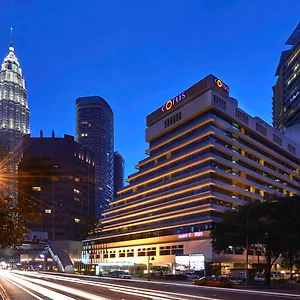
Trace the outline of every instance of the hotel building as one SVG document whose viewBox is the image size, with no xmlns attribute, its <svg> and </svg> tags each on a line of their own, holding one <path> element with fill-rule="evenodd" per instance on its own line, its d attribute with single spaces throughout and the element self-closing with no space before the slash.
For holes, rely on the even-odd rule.
<svg viewBox="0 0 300 300">
<path fill-rule="evenodd" d="M 104 212 L 102 222 L 103 228 L 99 237 L 85 240 L 83 250 L 83 261 L 101 266 L 111 264 L 149 264 L 149 256 L 153 266 L 169 266 L 172 271 L 179 268 L 178 264 L 188 265 L 196 270 L 203 268 L 203 260 L 197 261 L 196 257 L 204 257 L 206 263 L 222 263 L 235 268 L 242 267 L 245 262 L 245 253 L 238 249 L 230 249 L 224 254 L 218 255 L 212 251 L 210 233 L 213 223 L 220 221 L 224 212 L 228 209 L 243 205 L 251 201 L 260 201 L 271 194 L 290 195 L 300 194 L 300 177 L 299 170 L 300 146 L 269 125 L 258 117 L 252 117 L 238 107 L 238 101 L 229 95 L 229 87 L 213 75 L 208 76 L 167 102 L 147 117 L 146 140 L 149 144 L 148 157 L 138 163 L 136 167 L 138 171 L 127 178 L 128 185 L 118 192 L 118 197 L 110 203 L 110 208 Z M 259 254 L 253 250 L 249 258 L 250 263 L 256 261 Z"/>
</svg>

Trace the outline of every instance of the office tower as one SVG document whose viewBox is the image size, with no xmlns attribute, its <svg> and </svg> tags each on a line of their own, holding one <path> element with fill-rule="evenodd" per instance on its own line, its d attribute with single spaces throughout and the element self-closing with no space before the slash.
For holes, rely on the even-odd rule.
<svg viewBox="0 0 300 300">
<path fill-rule="evenodd" d="M 17 167 L 19 156 L 19 147 L 22 142 L 22 135 L 30 133 L 30 123 L 29 125 L 30 112 L 28 107 L 27 92 L 25 88 L 25 81 L 22 75 L 22 70 L 14 52 L 14 48 L 11 41 L 8 54 L 4 59 L 1 66 L 0 79 L 0 162 L 1 160 L 0 166 L 2 175 L 1 182 L 1 192 L 2 196 L 7 195 L 15 198 L 17 194 L 17 186 L 16 181 L 17 171 Z"/>
<path fill-rule="evenodd" d="M 215 222 L 219 222 L 226 210 L 255 201 L 260 201 L 275 193 L 279 195 L 300 195 L 300 145 L 291 140 L 259 118 L 251 116 L 238 107 L 238 101 L 229 95 L 229 88 L 224 82 L 211 74 L 185 91 L 178 91 L 178 96 L 162 102 L 160 107 L 147 117 L 146 140 L 150 145 L 146 152 L 148 156 L 137 164 L 137 171 L 126 179 L 130 183 L 119 192 L 119 196 L 110 203 L 110 208 L 103 213 L 101 237 L 84 240 L 83 256 L 86 261 L 104 268 L 109 265 L 140 264 L 149 265 L 149 256 L 155 259 L 150 263 L 154 266 L 169 266 L 172 273 L 176 270 L 199 271 L 203 270 L 204 263 L 215 264 L 224 271 L 236 268 L 246 260 L 242 249 L 229 248 L 226 254 L 218 255 L 212 251 L 210 235 L 210 230 Z M 260 252 L 254 249 L 249 259 L 250 263 L 257 262 L 257 255 L 264 262 Z"/>
<path fill-rule="evenodd" d="M 296 125 L 300 134 L 300 68 L 300 22 L 285 44 L 291 47 L 290 49 L 282 52 L 278 66 L 276 71 L 277 81 L 273 89 L 273 126 L 283 132 L 285 129 Z"/>
<path fill-rule="evenodd" d="M 95 169 L 96 207 L 95 209 L 96 217 L 99 218 L 104 209 L 108 207 L 108 203 L 113 199 L 113 169 L 114 141 L 114 118 L 112 110 L 108 103 L 102 98 L 98 96 L 89 96 L 76 99 L 76 138 L 78 142 L 94 152 L 95 156 Z"/>
<path fill-rule="evenodd" d="M 73 136 L 66 135 L 62 138 L 56 138 L 53 131 L 52 137 L 43 137 L 42 131 L 40 137 L 30 137 L 30 135 L 25 135 L 23 143 L 23 156 L 19 166 L 19 192 L 22 197 L 29 197 L 35 200 L 42 217 L 41 221 L 29 225 L 30 229 L 35 232 L 47 232 L 50 240 L 75 240 L 79 241 L 88 233 L 84 231 L 85 226 L 89 221 L 89 216 L 94 216 L 95 200 L 94 154 L 75 141 Z"/>
<path fill-rule="evenodd" d="M 117 198 L 117 192 L 121 190 L 124 186 L 124 159 L 120 153 L 118 152 L 114 152 L 114 198 Z"/>
</svg>

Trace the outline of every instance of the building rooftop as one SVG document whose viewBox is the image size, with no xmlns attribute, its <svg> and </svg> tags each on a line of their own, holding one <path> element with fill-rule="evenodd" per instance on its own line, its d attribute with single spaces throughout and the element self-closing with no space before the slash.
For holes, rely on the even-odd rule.
<svg viewBox="0 0 300 300">
<path fill-rule="evenodd" d="M 287 45 L 291 45 L 292 46 L 299 42 L 300 40 L 300 22 L 288 39 L 285 44 Z"/>
</svg>

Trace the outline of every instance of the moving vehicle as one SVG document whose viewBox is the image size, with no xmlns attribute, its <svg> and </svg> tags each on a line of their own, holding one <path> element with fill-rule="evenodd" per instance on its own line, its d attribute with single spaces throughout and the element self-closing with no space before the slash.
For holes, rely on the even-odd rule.
<svg viewBox="0 0 300 300">
<path fill-rule="evenodd" d="M 231 280 L 227 277 L 220 277 L 206 276 L 199 279 L 195 279 L 193 280 L 193 284 L 201 286 L 205 286 L 231 288 L 235 288 L 237 284 Z"/>
</svg>

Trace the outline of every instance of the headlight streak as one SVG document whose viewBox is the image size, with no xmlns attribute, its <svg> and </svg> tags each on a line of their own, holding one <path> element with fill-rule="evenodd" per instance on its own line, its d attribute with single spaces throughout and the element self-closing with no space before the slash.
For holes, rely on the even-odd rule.
<svg viewBox="0 0 300 300">
<path fill-rule="evenodd" d="M 34 285 L 36 284 L 45 286 L 74 295 L 87 299 L 92 300 L 108 300 L 110 299 L 106 298 L 89 293 L 76 289 L 64 286 L 60 284 L 54 283 L 39 279 L 35 279 L 31 278 L 18 274 L 14 274 L 14 278 L 13 279 L 14 281 L 16 276 L 20 281 L 29 282 L 24 284 L 24 285 L 29 283 Z M 71 298 L 67 296 L 62 295 L 55 292 L 52 292 L 62 296 L 59 296 L 59 298 L 52 298 L 55 299 L 60 299 L 58 300 L 67 299 L 73 299 L 75 300 L 77 298 Z M 40 287 L 41 289 L 45 289 L 46 288 Z"/>
<path fill-rule="evenodd" d="M 107 288 L 113 291 L 115 289 L 116 291 L 119 290 L 122 292 L 126 291 L 126 293 L 130 292 L 133 295 L 144 297 L 149 297 L 150 294 L 155 294 L 152 289 L 139 288 L 133 287 L 127 287 L 109 283 L 97 282 L 79 279 L 61 276 L 44 274 L 42 273 L 37 274 L 35 273 L 26 273 L 30 276 L 41 278 L 56 279 L 54 280 L 64 281 L 86 285 L 99 286 L 97 287 Z M 161 300 L 166 299 L 161 297 L 167 297 L 167 299 L 182 300 L 188 300 L 189 298 L 203 300 L 219 300 L 221 299 L 201 296 L 173 293 L 171 292 L 161 291 L 157 290 L 156 296 L 160 297 Z M 138 293 L 146 293 L 142 296 L 137 294 Z M 154 299 L 156 298 L 151 298 Z"/>
<path fill-rule="evenodd" d="M 11 274 L 5 274 L 1 273 L 1 276 L 6 280 L 10 282 L 14 285 L 18 287 L 23 290 L 37 299 L 41 300 L 45 300 L 42 298 L 25 288 L 22 286 L 25 286 L 34 291 L 51 299 L 56 300 L 58 299 L 63 300 L 77 300 L 74 298 L 72 298 L 61 294 L 39 286 L 30 282 L 26 279 L 27 280 L 24 280 L 15 275 L 15 273 L 13 277 Z"/>
<path fill-rule="evenodd" d="M 28 276 L 33 276 L 41 278 L 43 277 L 46 278 L 72 282 L 84 284 L 110 288 L 111 287 L 122 288 L 126 286 L 122 286 L 113 284 L 101 282 L 95 283 L 95 281 L 89 281 L 81 275 L 70 275 L 75 276 L 79 278 L 79 279 L 69 277 L 65 274 L 62 276 L 54 275 L 46 273 L 31 273 L 27 272 Z M 238 293 L 243 294 L 263 295 L 281 297 L 286 297 L 300 299 L 300 294 L 295 294 L 278 292 L 261 291 L 245 289 L 240 289 L 226 288 L 226 292 Z M 218 291 L 224 291 L 224 288 L 211 287 L 205 286 L 201 286 L 201 287 L 193 285 L 179 283 L 161 282 L 155 282 L 151 282 L 160 285 L 170 286 L 187 287 L 197 289 L 201 288 L 202 289 Z M 182 296 L 191 298 L 195 299 L 212 300 L 220 300 L 220 299 L 201 296 L 197 296 L 161 291 L 158 290 L 157 292 L 168 294 L 176 296 Z M 153 290 L 141 288 L 132 287 L 128 287 L 131 291 L 136 290 L 149 292 L 153 292 Z M 88 275 L 84 277 L 92 279 L 96 277 L 92 276 L 88 276 Z M 133 280 L 125 280 L 125 279 L 121 281 L 135 281 Z M 108 280 L 114 280 L 109 278 L 105 278 Z M 23 274 L 25 272 L 18 272 Z"/>
</svg>

